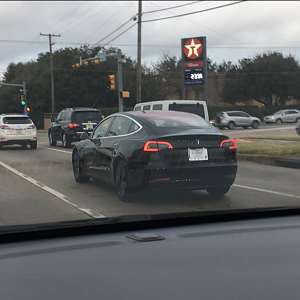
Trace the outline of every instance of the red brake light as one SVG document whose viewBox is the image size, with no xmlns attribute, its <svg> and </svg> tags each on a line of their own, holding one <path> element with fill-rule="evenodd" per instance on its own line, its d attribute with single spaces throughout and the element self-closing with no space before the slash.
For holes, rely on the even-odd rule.
<svg viewBox="0 0 300 300">
<path fill-rule="evenodd" d="M 223 116 L 222 115 L 222 119 L 225 119 L 227 117 Z"/>
<path fill-rule="evenodd" d="M 236 149 L 236 144 L 235 140 L 223 140 L 220 145 L 220 147 L 229 147 L 229 149 Z"/>
<path fill-rule="evenodd" d="M 173 147 L 169 142 L 157 141 L 149 141 L 145 143 L 143 150 L 146 151 L 158 151 L 164 149 L 173 149 Z"/>
<path fill-rule="evenodd" d="M 36 128 L 35 125 L 31 125 L 27 128 L 30 129 L 35 129 Z"/>
<path fill-rule="evenodd" d="M 1 128 L 2 129 L 9 129 L 10 127 L 6 125 L 1 125 L 0 129 Z"/>
<path fill-rule="evenodd" d="M 80 125 L 76 123 L 69 123 L 68 127 L 69 125 L 69 129 L 70 128 L 80 127 Z"/>
</svg>

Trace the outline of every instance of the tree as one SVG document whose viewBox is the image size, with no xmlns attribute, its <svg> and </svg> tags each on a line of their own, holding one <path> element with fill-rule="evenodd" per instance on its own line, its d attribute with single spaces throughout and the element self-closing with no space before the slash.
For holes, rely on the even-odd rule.
<svg viewBox="0 0 300 300">
<path fill-rule="evenodd" d="M 268 52 L 270 53 L 258 54 L 253 59 L 247 58 L 239 60 L 237 65 L 230 65 L 226 75 L 226 80 L 221 95 L 222 99 L 228 103 L 234 104 L 238 102 L 245 102 L 249 100 L 255 100 L 265 105 L 281 105 L 286 103 L 286 101 L 292 98 L 299 100 L 300 96 L 299 79 L 300 81 L 300 67 L 298 61 L 291 55 L 284 57 L 281 53 L 275 52 Z"/>
</svg>

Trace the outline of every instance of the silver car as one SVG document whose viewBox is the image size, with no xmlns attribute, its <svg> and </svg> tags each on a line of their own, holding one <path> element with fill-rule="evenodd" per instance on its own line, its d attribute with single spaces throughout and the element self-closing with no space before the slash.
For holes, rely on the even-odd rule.
<svg viewBox="0 0 300 300">
<path fill-rule="evenodd" d="M 224 111 L 217 113 L 217 114 L 215 118 L 214 126 L 218 127 L 222 130 L 225 126 L 226 127 L 230 129 L 234 129 L 236 127 L 242 127 L 245 129 L 249 127 L 251 127 L 255 129 L 259 128 L 261 121 L 259 118 L 251 116 L 248 114 L 242 111 Z"/>
<path fill-rule="evenodd" d="M 271 123 L 281 124 L 282 123 L 288 123 L 295 122 L 297 123 L 300 119 L 300 111 L 299 111 L 295 109 L 285 109 L 287 110 L 282 110 L 278 111 L 272 115 L 266 116 L 264 117 L 264 121 L 266 124 Z"/>
</svg>

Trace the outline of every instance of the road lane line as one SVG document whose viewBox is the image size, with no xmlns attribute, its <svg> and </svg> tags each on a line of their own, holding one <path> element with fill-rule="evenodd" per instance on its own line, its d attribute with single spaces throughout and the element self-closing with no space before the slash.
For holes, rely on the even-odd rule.
<svg viewBox="0 0 300 300">
<path fill-rule="evenodd" d="M 41 148 L 51 150 L 65 153 L 72 154 L 72 152 L 62 150 L 49 148 L 48 147 L 38 146 L 38 148 Z"/>
<path fill-rule="evenodd" d="M 105 218 L 105 216 L 97 212 L 85 207 L 80 207 L 76 204 L 72 203 L 70 198 L 55 190 L 47 186 L 24 174 L 4 163 L 0 161 L 0 165 L 19 176 L 24 179 L 53 195 L 70 205 L 85 213 L 91 217 L 96 218 Z"/>
<path fill-rule="evenodd" d="M 241 188 L 253 190 L 263 192 L 274 194 L 282 196 L 290 197 L 300 199 L 300 196 L 284 193 L 274 191 L 263 189 L 251 187 L 242 185 L 234 184 L 233 185 L 233 186 Z"/>
</svg>

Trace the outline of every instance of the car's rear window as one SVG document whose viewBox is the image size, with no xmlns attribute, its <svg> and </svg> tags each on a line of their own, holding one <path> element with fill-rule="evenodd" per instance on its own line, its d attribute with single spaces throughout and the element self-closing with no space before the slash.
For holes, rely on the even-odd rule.
<svg viewBox="0 0 300 300">
<path fill-rule="evenodd" d="M 206 121 L 206 120 L 199 116 L 192 114 L 180 114 L 174 113 L 174 115 L 167 114 L 161 113 L 163 114 L 147 114 L 143 116 L 148 122 L 157 127 L 173 128 L 176 127 L 189 127 L 204 128 L 208 128 L 212 126 Z"/>
<path fill-rule="evenodd" d="M 179 111 L 192 113 L 202 117 L 203 118 L 205 118 L 204 108 L 202 104 L 198 103 L 192 104 L 186 104 L 182 103 L 178 104 L 179 103 L 172 103 L 174 104 L 169 104 L 169 110 L 175 111 Z"/>
<path fill-rule="evenodd" d="M 32 122 L 30 118 L 26 117 L 7 117 L 3 118 L 3 123 L 6 124 L 31 124 Z"/>
<path fill-rule="evenodd" d="M 102 120 L 102 116 L 100 112 L 98 111 L 77 111 L 79 112 L 74 112 L 72 115 L 72 121 L 76 122 L 75 121 L 83 123 L 86 122 L 90 121 L 93 122 L 98 122 Z"/>
</svg>

